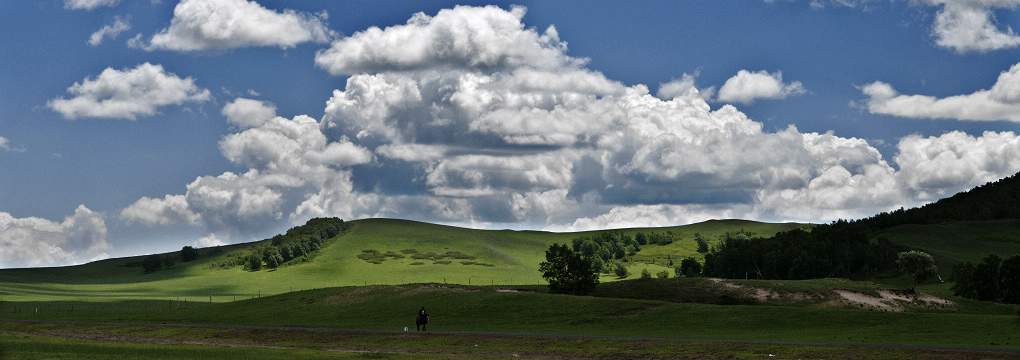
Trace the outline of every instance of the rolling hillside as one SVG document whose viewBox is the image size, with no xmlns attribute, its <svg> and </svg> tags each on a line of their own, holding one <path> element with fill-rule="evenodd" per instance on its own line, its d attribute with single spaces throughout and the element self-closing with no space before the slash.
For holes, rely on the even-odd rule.
<svg viewBox="0 0 1020 360">
<path fill-rule="evenodd" d="M 544 284 L 537 267 L 544 258 L 544 252 L 551 243 L 568 243 L 575 237 L 596 232 L 575 233 L 499 230 L 478 230 L 391 219 L 367 219 L 348 222 L 351 226 L 348 231 L 325 243 L 310 262 L 248 272 L 241 266 L 223 268 L 222 264 L 271 244 L 272 240 L 202 249 L 198 260 L 176 263 L 173 267 L 146 274 L 140 266 L 145 256 L 111 259 L 70 267 L 0 270 L 0 292 L 6 301 L 107 301 L 161 299 L 180 297 L 202 297 L 217 302 L 326 287 L 434 282 L 466 285 L 519 284 Z M 661 228 L 640 228 L 613 230 L 629 235 L 673 232 L 677 241 L 668 245 L 646 245 L 628 265 L 632 273 L 639 274 L 645 267 L 654 273 L 666 269 L 659 260 L 656 265 L 648 264 L 667 255 L 676 259 L 697 254 L 693 235 L 698 232 L 713 243 L 726 233 L 741 231 L 765 236 L 802 226 L 798 224 L 771 224 L 739 220 L 715 220 L 684 226 Z M 615 281 L 615 277 L 606 276 L 602 281 Z M 162 254 L 176 257 L 178 253 Z"/>
</svg>

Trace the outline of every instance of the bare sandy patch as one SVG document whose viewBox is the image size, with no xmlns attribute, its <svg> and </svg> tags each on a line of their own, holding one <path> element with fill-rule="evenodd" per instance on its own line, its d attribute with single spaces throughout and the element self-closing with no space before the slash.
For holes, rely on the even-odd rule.
<svg viewBox="0 0 1020 360">
<path fill-rule="evenodd" d="M 905 306 L 914 307 L 929 308 L 934 307 L 939 308 L 956 305 L 951 301 L 927 294 L 908 291 L 885 289 L 875 289 L 879 296 L 875 296 L 855 291 L 840 289 L 833 289 L 835 293 L 841 296 L 845 303 L 852 305 L 886 311 L 900 312 L 904 310 Z"/>
</svg>

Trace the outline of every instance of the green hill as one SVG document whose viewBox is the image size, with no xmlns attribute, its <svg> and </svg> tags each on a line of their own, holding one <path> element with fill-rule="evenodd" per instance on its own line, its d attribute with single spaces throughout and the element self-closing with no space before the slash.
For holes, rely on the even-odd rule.
<svg viewBox="0 0 1020 360">
<path fill-rule="evenodd" d="M 544 284 L 537 267 L 544 259 L 544 252 L 551 243 L 568 243 L 575 237 L 598 232 L 563 233 L 502 230 L 479 230 L 392 219 L 367 219 L 348 222 L 350 229 L 325 243 L 306 263 L 296 260 L 278 268 L 247 272 L 236 260 L 275 242 L 290 243 L 319 233 L 305 229 L 314 223 L 289 230 L 283 241 L 276 237 L 257 242 L 201 249 L 197 260 L 185 262 L 177 260 L 173 267 L 146 273 L 140 265 L 146 256 L 111 259 L 67 267 L 0 270 L 0 292 L 6 301 L 116 301 L 128 299 L 163 299 L 179 297 L 210 297 L 216 302 L 326 287 L 415 283 L 442 283 L 470 285 Z M 629 235 L 673 232 L 676 241 L 668 245 L 647 245 L 627 264 L 636 275 L 645 267 L 654 273 L 666 269 L 660 258 L 670 256 L 676 259 L 695 254 L 694 234 L 699 233 L 715 243 L 728 232 L 747 232 L 765 236 L 802 226 L 798 224 L 771 224 L 740 220 L 718 220 L 683 226 L 660 228 L 638 228 L 614 230 Z M 176 252 L 160 255 L 164 257 L 180 258 Z M 615 281 L 615 277 L 606 276 L 602 281 Z"/>
</svg>

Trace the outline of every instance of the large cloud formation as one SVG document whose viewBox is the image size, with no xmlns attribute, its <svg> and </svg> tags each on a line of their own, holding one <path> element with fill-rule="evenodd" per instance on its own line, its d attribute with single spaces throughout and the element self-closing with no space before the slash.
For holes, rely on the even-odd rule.
<svg viewBox="0 0 1020 360">
<path fill-rule="evenodd" d="M 103 251 L 111 248 L 105 239 L 107 230 L 102 215 L 94 212 L 81 204 L 72 215 L 67 217 L 60 223 L 36 217 L 16 218 L 5 212 L 0 212 L 0 268 L 23 267 L 75 264 L 109 257 Z"/>
<path fill-rule="evenodd" d="M 142 38 L 140 34 L 130 41 L 129 45 L 147 50 L 199 51 L 261 46 L 277 46 L 281 48 L 290 48 L 305 42 L 326 43 L 336 35 L 326 25 L 327 15 L 326 11 L 316 14 L 300 13 L 293 10 L 278 12 L 266 8 L 252 1 L 240 0 L 184 0 L 176 5 L 170 26 L 153 35 L 147 43 Z"/>
<path fill-rule="evenodd" d="M 108 67 L 95 79 L 85 78 L 81 83 L 77 82 L 66 90 L 75 96 L 67 100 L 62 97 L 48 101 L 47 106 L 67 119 L 75 119 L 83 117 L 125 119 L 135 120 L 138 115 L 154 115 L 158 107 L 169 105 L 178 105 L 188 102 L 205 102 L 211 98 L 210 92 L 195 85 L 195 79 L 188 77 L 183 79 L 172 73 L 165 72 L 163 65 L 144 63 L 132 69 L 116 70 Z"/>
<path fill-rule="evenodd" d="M 219 146 L 224 156 L 248 172 L 198 177 L 184 194 L 142 199 L 120 213 L 123 219 L 143 224 L 202 223 L 217 242 L 238 234 L 256 233 L 270 224 L 301 221 L 312 216 L 370 217 L 389 216 L 481 227 L 541 228 L 563 230 L 631 226 L 671 225 L 715 218 L 744 218 L 775 221 L 818 221 L 865 216 L 903 206 L 911 206 L 1019 171 L 1020 164 L 1004 161 L 1020 149 L 1014 133 L 987 133 L 977 138 L 954 133 L 929 138 L 911 137 L 901 139 L 896 171 L 866 140 L 840 137 L 832 133 L 802 133 L 793 126 L 772 133 L 730 104 L 713 109 L 687 76 L 653 96 L 645 85 L 627 86 L 585 66 L 587 60 L 568 57 L 566 44 L 552 27 L 540 31 L 522 24 L 525 8 L 457 7 L 433 15 L 415 14 L 406 24 L 357 32 L 318 52 L 314 63 L 331 74 L 348 76 L 345 87 L 334 91 L 319 122 L 306 116 L 278 117 L 271 103 L 237 98 L 221 111 L 237 131 L 224 137 Z M 750 99 L 802 92 L 803 87 L 783 83 L 778 73 L 747 73 L 746 78 L 768 77 L 778 91 L 754 92 Z"/>
<path fill-rule="evenodd" d="M 862 92 L 869 97 L 865 104 L 869 112 L 912 118 L 941 118 L 978 121 L 1007 121 L 1020 122 L 1020 62 L 1000 74 L 996 82 L 990 89 L 977 91 L 971 94 L 960 95 L 943 98 L 921 95 L 903 95 L 896 91 L 890 84 L 879 81 L 874 82 L 861 87 Z"/>
</svg>

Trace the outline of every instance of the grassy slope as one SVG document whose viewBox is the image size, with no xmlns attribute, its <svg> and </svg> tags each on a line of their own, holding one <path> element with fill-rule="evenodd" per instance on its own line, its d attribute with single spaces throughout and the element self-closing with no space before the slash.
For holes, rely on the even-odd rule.
<svg viewBox="0 0 1020 360">
<path fill-rule="evenodd" d="M 142 257 L 111 259 L 78 266 L 56 268 L 0 270 L 0 293 L 6 301 L 108 301 L 158 299 L 182 297 L 212 297 L 215 302 L 308 289 L 325 287 L 429 282 L 482 285 L 499 284 L 544 284 L 537 269 L 549 245 L 555 242 L 566 243 L 583 233 L 559 233 L 500 230 L 477 230 L 390 219 L 369 219 L 350 222 L 353 226 L 346 234 L 334 240 L 310 263 L 248 273 L 240 268 L 222 269 L 211 266 L 238 253 L 245 253 L 265 242 L 233 245 L 214 255 L 211 249 L 202 249 L 202 257 L 192 262 L 179 262 L 175 268 L 144 274 L 141 267 L 123 267 L 127 263 L 141 261 Z M 649 258 L 671 254 L 674 259 L 694 254 L 693 234 L 698 231 L 713 241 L 723 233 L 744 230 L 766 235 L 798 226 L 794 224 L 768 224 L 737 220 L 725 220 L 668 228 L 619 230 L 627 234 L 673 231 L 682 235 L 681 240 L 668 246 L 646 246 L 639 255 Z M 418 261 L 409 257 L 401 259 L 387 258 L 382 264 L 372 264 L 356 257 L 364 250 L 391 251 L 397 253 L 406 249 L 442 254 L 453 251 L 475 256 L 472 260 L 446 259 L 450 264 L 438 264 L 426 259 L 423 265 L 409 265 Z M 645 268 L 654 273 L 666 269 L 662 266 L 632 263 L 632 272 L 638 274 Z M 495 266 L 463 265 L 460 261 L 472 261 Z M 604 281 L 615 280 L 607 276 Z"/>
<path fill-rule="evenodd" d="M 932 254 L 943 265 L 950 265 L 956 261 L 970 261 L 977 264 L 986 256 L 992 253 L 1005 257 L 1020 254 L 1020 220 L 1012 219 L 1002 220 L 960 222 L 932 225 L 902 225 L 880 231 L 871 237 L 876 238 L 886 237 L 896 244 L 923 249 Z"/>
</svg>

